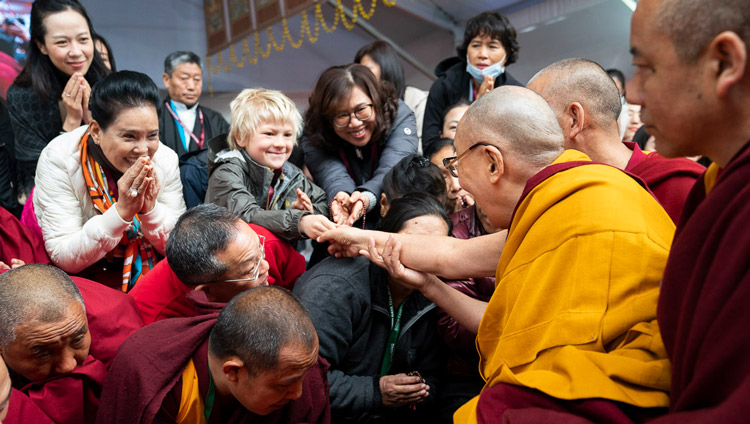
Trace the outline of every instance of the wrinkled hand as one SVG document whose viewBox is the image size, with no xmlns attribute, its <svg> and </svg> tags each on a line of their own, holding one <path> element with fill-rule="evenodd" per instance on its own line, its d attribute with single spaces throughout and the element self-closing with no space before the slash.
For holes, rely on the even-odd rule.
<svg viewBox="0 0 750 424">
<path fill-rule="evenodd" d="M 148 212 L 153 208 L 159 188 L 153 168 L 150 162 L 150 158 L 145 156 L 138 159 L 123 175 L 118 181 L 117 185 L 119 194 L 118 200 L 115 205 L 122 219 L 126 221 L 131 221 L 136 214 Z M 137 190 L 136 196 L 131 196 L 131 189 Z M 151 187 L 155 182 L 157 187 Z"/>
<path fill-rule="evenodd" d="M 349 194 L 343 191 L 337 193 L 334 198 L 330 205 L 330 212 L 333 222 L 339 225 L 345 225 L 349 218 Z"/>
<path fill-rule="evenodd" d="M 302 189 L 297 188 L 296 191 L 297 199 L 291 204 L 291 208 L 305 211 L 314 212 L 312 203 L 308 195 L 301 190 Z"/>
<path fill-rule="evenodd" d="M 300 219 L 299 226 L 299 230 L 311 239 L 315 239 L 327 231 L 336 229 L 336 225 L 331 221 L 322 215 L 305 215 Z"/>
<path fill-rule="evenodd" d="M 480 97 L 494 89 L 494 86 L 495 82 L 494 78 L 488 75 L 484 77 L 484 79 L 479 88 L 477 91 L 477 94 L 476 99 L 479 99 Z"/>
<path fill-rule="evenodd" d="M 66 109 L 66 117 L 62 127 L 66 131 L 70 131 L 80 126 L 84 120 L 84 116 L 88 111 L 88 105 L 90 94 L 90 87 L 88 83 L 80 72 L 76 72 L 70 78 L 66 84 L 61 95 L 61 99 Z"/>
<path fill-rule="evenodd" d="M 382 253 L 378 252 L 377 248 L 373 239 L 369 239 L 367 250 L 360 253 L 377 265 L 385 269 L 394 280 L 398 284 L 410 290 L 416 290 L 422 292 L 437 280 L 434 276 L 405 267 L 400 261 L 400 257 L 402 246 L 391 234 L 385 244 Z"/>
<path fill-rule="evenodd" d="M 360 251 L 367 248 L 367 242 L 368 238 L 364 230 L 359 229 L 348 226 L 339 226 L 320 235 L 317 239 L 318 243 L 329 242 L 328 252 L 333 256 L 338 258 L 345 257 L 355 257 L 360 255 Z"/>
<path fill-rule="evenodd" d="M 410 405 L 423 401 L 429 394 L 429 386 L 425 384 L 422 378 L 417 376 L 408 376 L 403 373 L 393 375 L 385 375 L 380 378 L 379 383 L 381 394 L 381 401 L 384 407 L 393 408 Z"/>
<path fill-rule="evenodd" d="M 368 196 L 361 192 L 356 191 L 352 193 L 349 199 L 349 217 L 345 225 L 352 225 L 361 218 L 365 215 L 369 207 L 369 200 Z"/>
<path fill-rule="evenodd" d="M 5 263 L 1 261 L 0 262 L 0 270 L 8 270 L 20 267 L 21 266 L 25 265 L 25 263 L 22 259 L 12 258 L 10 266 Z"/>
</svg>

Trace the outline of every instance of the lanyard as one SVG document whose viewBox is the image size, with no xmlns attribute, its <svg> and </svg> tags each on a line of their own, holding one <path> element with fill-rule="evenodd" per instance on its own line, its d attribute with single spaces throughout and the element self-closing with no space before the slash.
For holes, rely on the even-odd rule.
<svg viewBox="0 0 750 424">
<path fill-rule="evenodd" d="M 371 179 L 375 172 L 377 159 L 377 143 L 371 141 L 372 145 L 371 150 Z M 339 149 L 339 154 L 342 161 L 353 181 L 355 177 L 349 161 L 343 149 Z M 357 184 L 355 181 L 355 185 Z"/>
<path fill-rule="evenodd" d="M 470 77 L 469 86 L 469 93 L 468 97 L 469 103 L 473 103 L 475 95 L 478 90 L 475 89 L 473 83 L 473 81 Z"/>
<path fill-rule="evenodd" d="M 203 147 L 205 135 L 204 126 L 204 120 L 202 111 L 199 107 L 197 111 L 201 127 L 200 141 L 194 134 L 181 120 L 174 110 L 170 99 L 169 103 L 165 102 L 165 104 L 170 113 L 177 123 L 179 123 L 184 130 L 195 142 L 200 149 L 204 148 Z M 186 152 L 189 151 L 189 143 L 183 135 L 181 138 Z"/>
<path fill-rule="evenodd" d="M 397 342 L 400 330 L 402 312 L 405 301 L 404 299 L 398 309 L 397 315 L 394 316 L 394 305 L 390 287 L 388 287 L 389 305 L 389 311 L 391 323 L 391 329 L 381 366 L 380 375 L 382 376 L 387 375 L 390 369 L 395 349 L 396 342 Z"/>
<path fill-rule="evenodd" d="M 210 367 L 208 371 L 209 375 L 209 387 L 208 391 L 204 405 L 204 415 L 206 419 L 207 424 L 211 415 L 214 404 L 215 398 L 215 388 L 211 374 Z"/>
</svg>

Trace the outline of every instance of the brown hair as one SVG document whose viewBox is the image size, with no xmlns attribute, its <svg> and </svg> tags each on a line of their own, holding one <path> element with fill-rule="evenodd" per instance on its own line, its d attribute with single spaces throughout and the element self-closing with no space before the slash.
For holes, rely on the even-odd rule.
<svg viewBox="0 0 750 424">
<path fill-rule="evenodd" d="M 354 86 L 358 87 L 372 100 L 375 116 L 375 129 L 371 139 L 380 145 L 384 145 L 398 111 L 398 97 L 390 85 L 381 84 L 367 67 L 357 64 L 330 67 L 321 74 L 309 99 L 309 107 L 305 114 L 305 123 L 304 134 L 313 145 L 332 153 L 338 151 L 341 143 L 345 143 L 334 131 L 332 121 L 334 116 L 346 102 Z"/>
</svg>

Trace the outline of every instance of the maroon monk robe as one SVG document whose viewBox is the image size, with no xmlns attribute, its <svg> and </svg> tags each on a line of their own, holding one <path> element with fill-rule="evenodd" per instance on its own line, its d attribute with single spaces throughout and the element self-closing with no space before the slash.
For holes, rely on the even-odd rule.
<svg viewBox="0 0 750 424">
<path fill-rule="evenodd" d="M 624 170 L 641 178 L 647 185 L 657 199 L 675 223 L 678 221 L 686 199 L 697 178 L 705 171 L 705 167 L 694 161 L 684 158 L 667 159 L 654 152 L 648 154 L 644 153 L 636 143 L 630 142 L 623 142 L 634 152 Z"/>
<path fill-rule="evenodd" d="M 195 361 L 201 358 L 194 353 L 204 346 L 224 304 L 208 302 L 202 291 L 193 291 L 188 296 L 195 304 L 199 316 L 187 318 L 174 318 L 156 322 L 145 327 L 124 342 L 114 361 L 106 381 L 96 422 L 100 424 L 113 423 L 151 424 L 168 394 L 180 380 L 186 363 L 191 358 Z M 330 405 L 328 397 L 327 363 L 319 357 L 318 365 L 310 370 L 304 378 L 302 398 L 289 403 L 282 409 L 265 416 L 259 416 L 245 410 L 235 413 L 227 423 L 330 423 Z M 198 375 L 201 390 L 207 385 L 200 381 L 208 376 Z M 206 365 L 196 363 L 196 370 L 206 369 Z"/>
<path fill-rule="evenodd" d="M 7 416 L 2 422 L 5 424 L 53 424 L 53 421 L 32 401 L 24 394 L 16 389 L 12 389 L 9 401 Z"/>
<path fill-rule="evenodd" d="M 670 400 L 670 414 L 657 421 L 667 423 L 705 422 L 720 423 L 747 422 L 750 416 L 750 307 L 750 142 L 733 158 L 710 187 L 715 164 L 710 167 L 705 177 L 698 180 L 688 198 L 678 225 L 662 283 L 657 316 L 665 346 L 672 363 L 672 378 Z"/>
<path fill-rule="evenodd" d="M 27 263 L 50 263 L 50 259 L 45 250 L 43 240 L 36 234 L 23 225 L 18 219 L 5 209 L 0 208 L 0 260 L 10 266 L 11 264 L 11 259 L 20 259 Z"/>
</svg>

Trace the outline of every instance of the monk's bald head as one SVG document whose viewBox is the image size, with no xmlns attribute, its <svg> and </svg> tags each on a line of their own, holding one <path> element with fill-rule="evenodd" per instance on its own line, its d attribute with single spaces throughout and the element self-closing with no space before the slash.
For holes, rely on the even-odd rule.
<svg viewBox="0 0 750 424">
<path fill-rule="evenodd" d="M 534 172 L 548 165 L 561 154 L 564 148 L 564 139 L 556 117 L 547 102 L 536 93 L 523 87 L 511 86 L 502 86 L 484 95 L 472 105 L 461 120 L 455 139 L 457 144 L 462 143 L 461 152 L 477 142 L 486 142 L 496 145 L 511 161 L 523 163 Z"/>
<path fill-rule="evenodd" d="M 317 335 L 312 320 L 302 304 L 289 291 L 273 286 L 265 286 L 255 288 L 237 296 L 228 303 L 222 311 L 210 335 L 209 349 L 214 356 L 220 359 L 236 356 L 242 360 L 250 373 L 256 375 L 261 372 L 275 369 L 278 363 L 279 353 L 286 346 L 294 345 L 317 350 Z"/>
<path fill-rule="evenodd" d="M 653 20 L 672 41 L 679 58 L 686 63 L 693 63 L 713 39 L 722 32 L 729 31 L 736 33 L 746 45 L 750 45 L 750 6 L 747 0 L 648 0 L 660 4 L 657 14 Z"/>
<path fill-rule="evenodd" d="M 71 306 L 77 303 L 85 310 L 83 299 L 76 285 L 66 273 L 54 266 L 43 264 L 28 264 L 0 274 L 0 332 L 0 347 L 4 348 L 16 339 L 16 329 L 19 325 L 33 321 L 44 323 L 56 322 L 64 318 L 71 311 Z"/>
<path fill-rule="evenodd" d="M 608 129 L 617 128 L 617 120 L 622 108 L 619 92 L 613 80 L 599 64 L 586 59 L 575 58 L 562 60 L 554 63 L 539 71 L 529 82 L 527 87 L 541 95 L 548 102 L 559 120 L 567 111 L 569 106 L 575 102 L 580 103 L 585 111 L 588 124 L 600 128 Z"/>
</svg>

